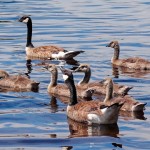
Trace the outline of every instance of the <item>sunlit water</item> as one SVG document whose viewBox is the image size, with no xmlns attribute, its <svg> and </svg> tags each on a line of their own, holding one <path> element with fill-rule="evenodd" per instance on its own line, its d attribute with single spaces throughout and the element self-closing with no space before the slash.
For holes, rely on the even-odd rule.
<svg viewBox="0 0 150 150">
<path fill-rule="evenodd" d="M 72 134 L 73 130 L 70 129 L 68 123 L 65 110 L 67 105 L 61 101 L 51 98 L 47 92 L 47 86 L 50 80 L 50 73 L 44 70 L 41 66 L 34 66 L 42 61 L 36 60 L 32 60 L 32 69 L 30 75 L 31 79 L 35 80 L 40 82 L 40 88 L 38 93 L 30 92 L 0 92 L 0 148 L 5 149 L 14 147 L 19 148 L 36 149 L 40 147 L 44 149 L 62 149 L 66 146 L 70 149 L 123 149 L 127 150 L 138 149 L 150 149 L 150 109 L 149 105 L 150 93 L 149 89 L 150 81 L 150 73 L 125 73 L 121 70 L 116 75 L 112 69 L 110 61 L 113 51 L 105 46 L 112 40 L 118 40 L 122 49 L 121 54 L 122 58 L 133 56 L 139 56 L 144 58 L 150 60 L 150 45 L 149 40 L 150 32 L 150 2 L 147 0 L 137 0 L 133 1 L 125 0 L 121 1 L 109 0 L 110 1 L 102 0 L 103 1 L 96 0 L 92 1 L 88 0 L 79 1 L 75 0 L 69 1 L 65 0 L 63 1 L 51 0 L 40 1 L 32 0 L 0 0 L 0 69 L 3 69 L 13 74 L 22 73 L 27 73 L 25 52 L 26 34 L 26 25 L 18 22 L 17 19 L 24 14 L 31 15 L 33 22 L 33 42 L 35 46 L 53 44 L 55 44 L 69 50 L 83 50 L 86 52 L 75 58 L 81 63 L 90 63 L 92 70 L 92 80 L 100 80 L 109 75 L 115 82 L 135 87 L 128 93 L 142 102 L 147 102 L 147 104 L 144 116 L 146 120 L 139 119 L 133 114 L 123 117 L 119 116 L 118 126 L 110 130 L 119 138 L 114 137 L 107 128 L 109 134 L 107 134 L 103 128 L 98 127 L 87 129 L 83 126 L 74 124 L 70 125 L 76 132 L 83 131 L 83 133 Z M 82 73 L 74 74 L 76 82 L 82 78 Z M 61 74 L 59 71 L 59 82 L 63 82 Z"/>
</svg>

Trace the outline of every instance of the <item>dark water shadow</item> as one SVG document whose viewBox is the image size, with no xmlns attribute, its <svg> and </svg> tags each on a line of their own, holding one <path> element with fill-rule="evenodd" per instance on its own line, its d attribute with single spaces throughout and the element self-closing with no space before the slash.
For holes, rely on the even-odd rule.
<svg viewBox="0 0 150 150">
<path fill-rule="evenodd" d="M 150 70 L 138 70 L 132 69 L 125 67 L 120 67 L 112 65 L 112 74 L 115 78 L 119 78 L 119 75 L 123 74 L 124 75 L 137 78 L 145 78 L 146 75 L 150 74 Z"/>
<path fill-rule="evenodd" d="M 32 59 L 31 57 L 27 57 L 26 61 L 26 65 L 27 71 L 25 74 L 30 78 L 30 76 L 29 76 L 33 69 L 32 61 L 35 61 L 40 60 L 40 63 L 39 61 L 33 66 L 39 66 L 43 67 L 49 64 L 55 64 L 59 66 L 70 65 L 74 66 L 75 65 L 79 65 L 79 61 L 75 60 L 76 59 L 62 60 L 56 60 L 42 59 L 33 59 L 35 58 Z"/>
<path fill-rule="evenodd" d="M 69 137 L 71 138 L 78 137 L 96 136 L 103 136 L 118 137 L 119 133 L 119 128 L 117 124 L 103 125 L 95 125 L 89 126 L 86 124 L 77 122 L 72 120 L 73 119 L 67 118 L 68 120 L 69 129 L 70 133 Z"/>
</svg>

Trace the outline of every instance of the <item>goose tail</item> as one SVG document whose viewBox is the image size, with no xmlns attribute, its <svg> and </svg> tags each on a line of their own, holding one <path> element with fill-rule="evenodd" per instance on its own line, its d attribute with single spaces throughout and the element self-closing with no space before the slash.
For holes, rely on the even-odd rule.
<svg viewBox="0 0 150 150">
<path fill-rule="evenodd" d="M 145 109 L 145 105 L 148 103 L 139 103 L 135 104 L 133 107 L 132 105 L 132 110 L 135 111 L 144 111 Z"/>
<path fill-rule="evenodd" d="M 35 82 L 31 84 L 31 90 L 34 92 L 38 92 L 39 88 L 39 86 L 40 82 Z"/>
<path fill-rule="evenodd" d="M 122 88 L 120 88 L 119 93 L 123 96 L 127 95 L 129 91 L 134 87 L 131 86 L 125 86 Z"/>
<path fill-rule="evenodd" d="M 65 59 L 71 59 L 84 52 L 85 51 L 80 50 L 82 51 L 69 51 L 65 52 Z"/>
</svg>

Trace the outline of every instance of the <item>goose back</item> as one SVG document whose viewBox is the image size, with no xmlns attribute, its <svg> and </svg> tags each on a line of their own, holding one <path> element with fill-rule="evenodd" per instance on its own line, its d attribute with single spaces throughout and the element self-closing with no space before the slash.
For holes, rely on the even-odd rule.
<svg viewBox="0 0 150 150">
<path fill-rule="evenodd" d="M 9 75 L 5 77 L 0 80 L 0 87 L 3 88 L 7 88 L 22 89 L 29 89 L 31 90 L 38 89 L 39 82 L 36 82 L 31 80 L 25 76 L 21 75 Z"/>
</svg>

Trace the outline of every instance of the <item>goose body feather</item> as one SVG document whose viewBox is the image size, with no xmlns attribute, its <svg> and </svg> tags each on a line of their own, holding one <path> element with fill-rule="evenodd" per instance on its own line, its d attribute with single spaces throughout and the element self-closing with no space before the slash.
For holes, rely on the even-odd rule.
<svg viewBox="0 0 150 150">
<path fill-rule="evenodd" d="M 39 82 L 34 82 L 36 81 L 31 80 L 27 77 L 23 75 L 10 75 L 6 72 L 2 70 L 0 72 L 0 77 L 2 77 L 0 81 L 0 87 L 3 88 L 7 88 L 22 89 L 28 89 L 32 90 L 36 89 L 34 90 L 38 89 Z M 6 74 L 6 76 L 3 75 Z"/>
</svg>

